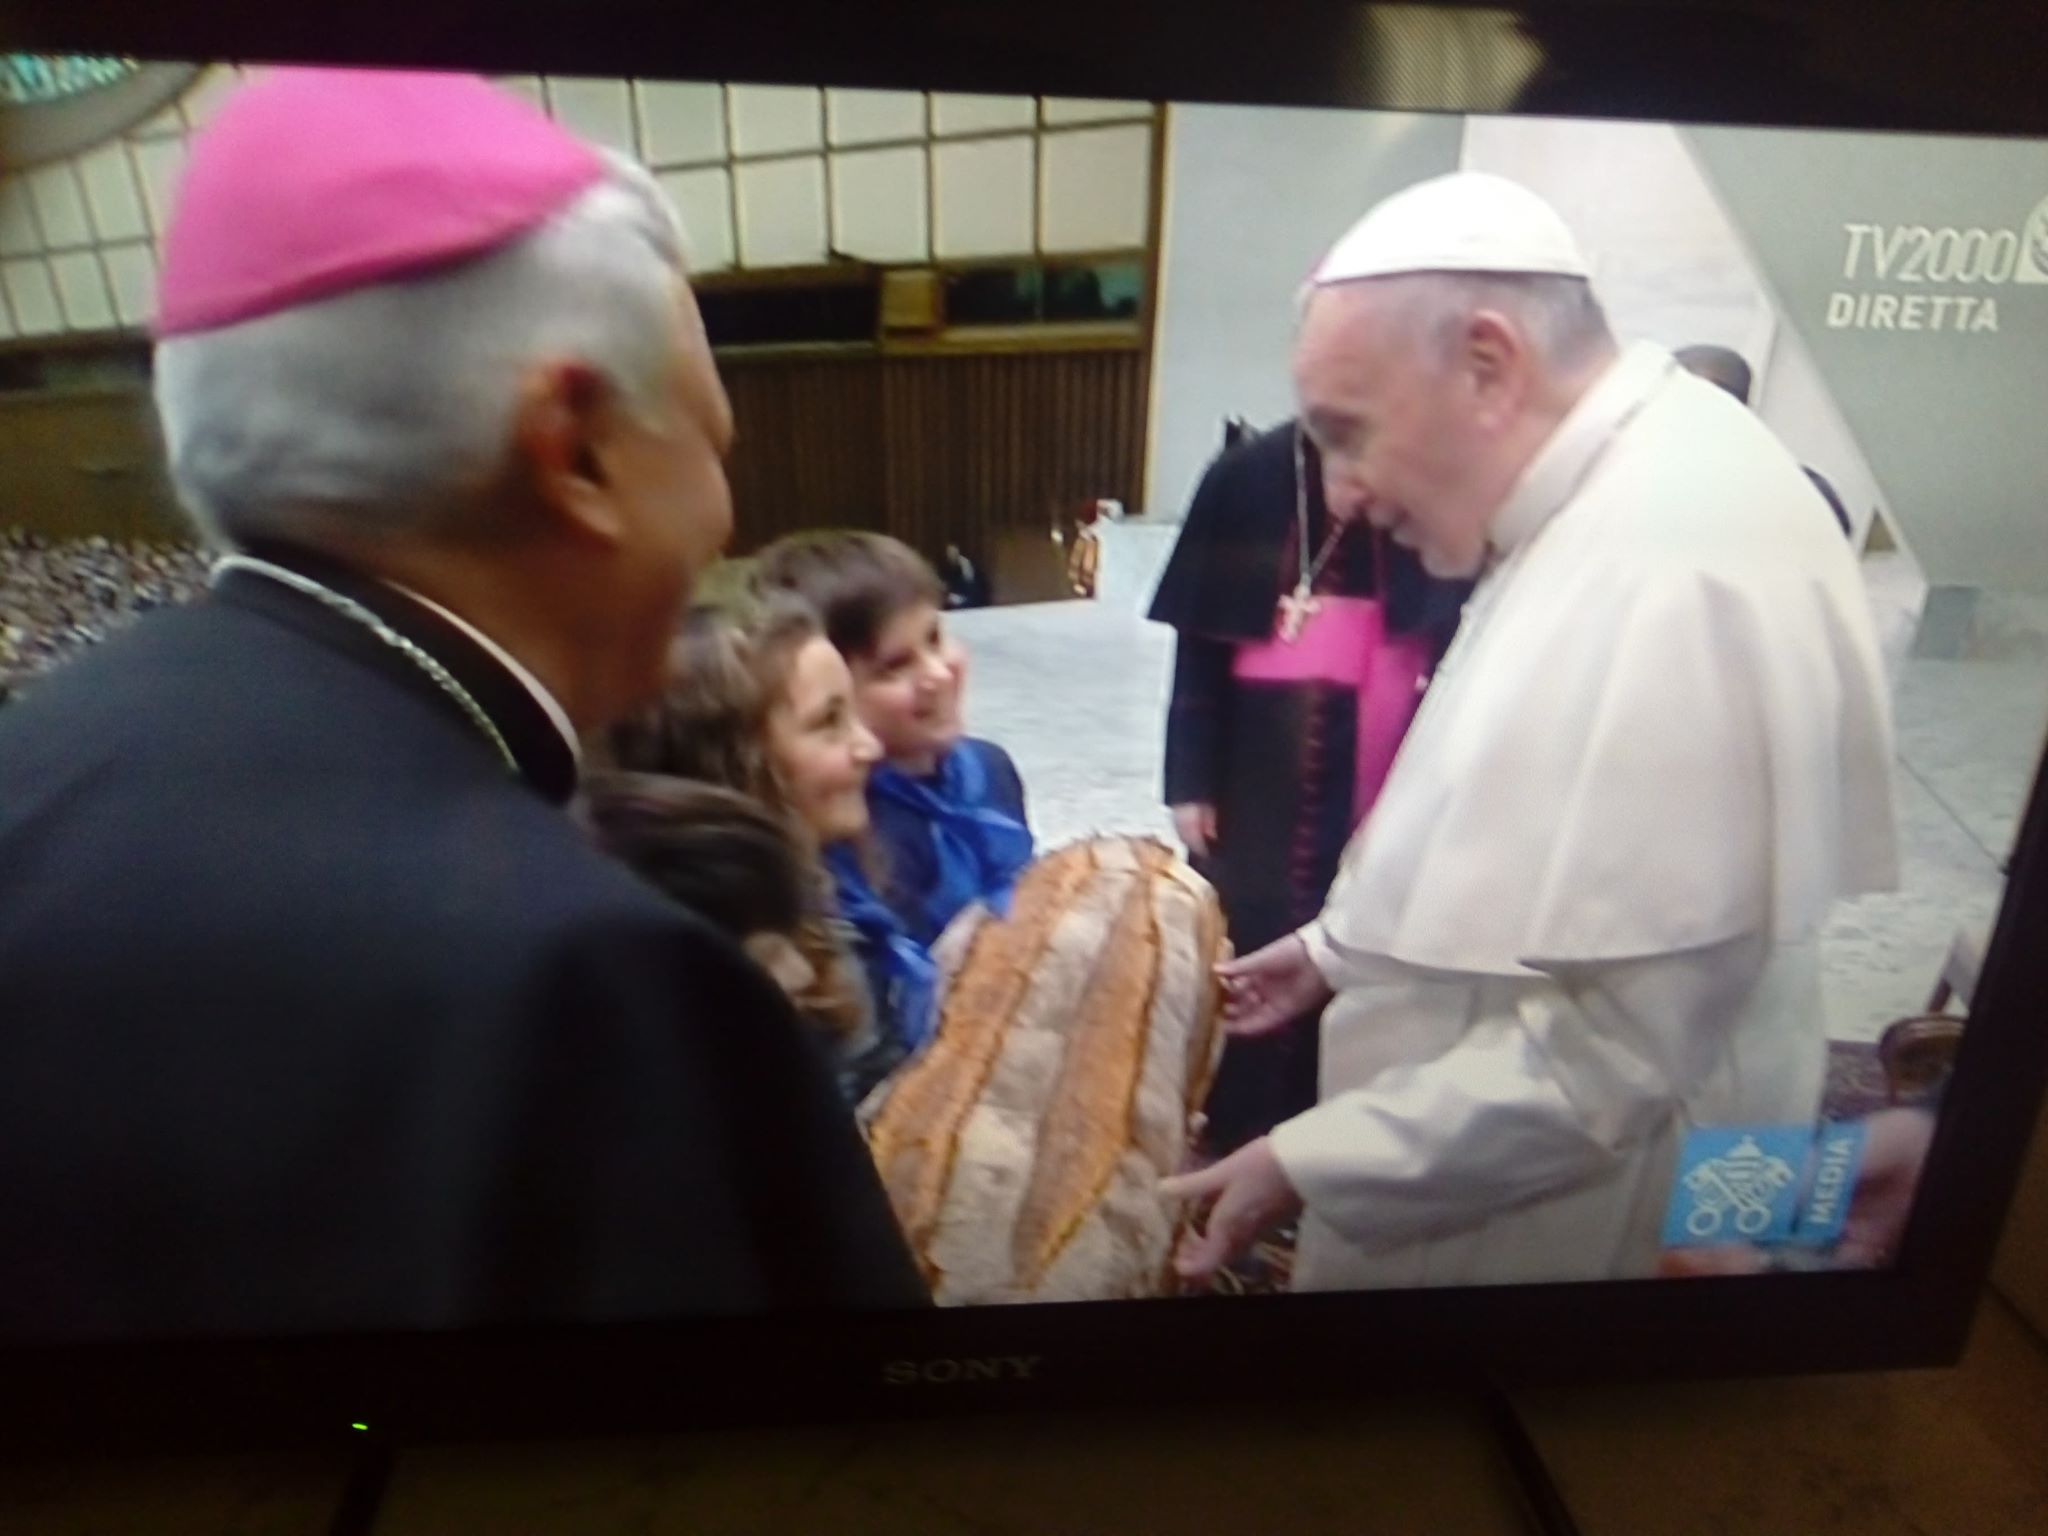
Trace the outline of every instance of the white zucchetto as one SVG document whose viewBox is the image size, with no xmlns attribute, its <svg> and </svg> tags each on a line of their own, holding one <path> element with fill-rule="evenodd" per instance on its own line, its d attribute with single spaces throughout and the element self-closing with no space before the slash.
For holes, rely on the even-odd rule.
<svg viewBox="0 0 2048 1536">
<path fill-rule="evenodd" d="M 1534 192 L 1504 177 L 1480 172 L 1458 172 L 1417 183 L 1381 201 L 1342 236 L 1310 275 L 1310 289 L 1361 279 L 1427 272 L 1538 274 L 1590 278 L 1591 272 L 1572 234 L 1558 213 Z"/>
</svg>

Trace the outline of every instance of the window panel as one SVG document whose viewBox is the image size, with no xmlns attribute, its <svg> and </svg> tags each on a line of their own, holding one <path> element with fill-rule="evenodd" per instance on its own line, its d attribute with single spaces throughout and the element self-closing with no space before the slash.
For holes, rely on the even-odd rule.
<svg viewBox="0 0 2048 1536">
<path fill-rule="evenodd" d="M 810 87 L 730 86 L 729 93 L 734 154 L 744 156 L 785 153 L 823 147 L 820 92 Z"/>
<path fill-rule="evenodd" d="M 1033 97 L 945 93 L 935 93 L 931 96 L 933 133 L 944 136 L 1032 127 L 1036 120 L 1036 103 Z"/>
<path fill-rule="evenodd" d="M 575 134 L 590 141 L 629 154 L 637 153 L 628 83 L 617 78 L 551 77 L 547 83 L 554 117 Z"/>
<path fill-rule="evenodd" d="M 640 110 L 643 156 L 652 165 L 723 160 L 727 154 L 724 90 L 717 84 L 641 81 L 636 84 Z"/>
<path fill-rule="evenodd" d="M 941 259 L 1030 253 L 1034 247 L 1034 139 L 1028 135 L 1013 138 L 938 145 L 935 150 L 936 207 L 934 217 L 934 250 Z"/>
<path fill-rule="evenodd" d="M 78 251 L 52 259 L 52 269 L 63 314 L 68 325 L 75 330 L 98 330 L 110 328 L 117 322 L 98 257 L 92 251 Z"/>
<path fill-rule="evenodd" d="M 732 191 L 729 171 L 722 166 L 695 170 L 657 173 L 657 179 L 677 207 L 684 229 L 690 271 L 708 272 L 726 269 L 734 264 L 736 251 L 732 218 Z"/>
<path fill-rule="evenodd" d="M 1089 98 L 1047 97 L 1042 101 L 1042 120 L 1049 125 L 1110 121 L 1151 117 L 1152 104 L 1142 101 Z"/>
<path fill-rule="evenodd" d="M 829 140 L 835 146 L 924 138 L 926 133 L 926 97 L 920 92 L 836 89 L 826 91 Z"/>
<path fill-rule="evenodd" d="M 922 147 L 889 149 L 833 155 L 831 168 L 832 184 L 833 246 L 841 254 L 879 263 L 924 261 L 929 255 L 927 152 Z"/>
<path fill-rule="evenodd" d="M 740 263 L 748 267 L 798 266 L 822 263 L 827 255 L 824 166 L 821 156 L 773 161 L 737 166 Z"/>
<path fill-rule="evenodd" d="M 18 332 L 24 337 L 54 334 L 64 330 L 63 318 L 49 268 L 42 259 L 22 259 L 0 264 L 0 281 L 4 286 Z"/>
<path fill-rule="evenodd" d="M 1142 246 L 1148 223 L 1151 135 L 1147 124 L 1051 133 L 1043 139 L 1042 244 L 1047 251 L 1092 251 Z"/>
</svg>

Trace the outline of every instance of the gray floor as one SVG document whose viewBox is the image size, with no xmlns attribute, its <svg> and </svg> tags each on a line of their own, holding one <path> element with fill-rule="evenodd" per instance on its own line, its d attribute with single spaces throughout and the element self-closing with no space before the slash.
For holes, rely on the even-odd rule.
<svg viewBox="0 0 2048 1536">
<path fill-rule="evenodd" d="M 1954 662 L 1907 657 L 1922 588 L 1903 558 L 1881 557 L 1865 563 L 1872 600 L 1897 690 L 1897 802 L 1904 862 L 1900 890 L 1845 903 L 1825 935 L 1830 1036 L 1868 1041 L 1893 1020 L 1922 1010 L 1957 931 L 1989 925 L 2001 892 L 2000 866 L 2015 834 L 2048 723 L 2048 667 L 2038 658 Z M 1132 529 L 1105 553 L 1103 596 L 1099 601 L 1028 605 L 961 613 L 952 622 L 972 655 L 968 709 L 971 730 L 999 741 L 1013 753 L 1026 782 L 1032 821 L 1044 847 L 1099 831 L 1171 834 L 1159 797 L 1160 753 L 1173 636 L 1139 617 L 1152 573 L 1171 540 L 1171 529 Z"/>
</svg>

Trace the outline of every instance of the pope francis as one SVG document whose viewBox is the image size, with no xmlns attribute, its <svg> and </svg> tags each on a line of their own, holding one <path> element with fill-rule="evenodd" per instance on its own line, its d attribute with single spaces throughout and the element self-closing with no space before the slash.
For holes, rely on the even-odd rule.
<svg viewBox="0 0 2048 1536">
<path fill-rule="evenodd" d="M 1203 1278 L 1267 1227 L 1302 1212 L 1296 1289 L 1557 1281 L 1652 1274 L 1680 1137 L 1697 1124 L 1807 1124 L 1817 1114 L 1825 1069 L 1817 933 L 1838 896 L 1890 886 L 1895 876 L 1889 704 L 1856 564 L 1795 460 L 1749 412 L 1652 345 L 1617 346 L 1592 291 L 1586 262 L 1556 212 L 1512 181 L 1465 172 L 1413 186 L 1376 207 L 1331 250 L 1306 288 L 1293 367 L 1303 417 L 1322 452 L 1329 503 L 1353 505 L 1440 575 L 1481 578 L 1374 811 L 1353 837 L 1319 919 L 1224 968 L 1229 1026 L 1254 1033 L 1326 999 L 1319 1104 L 1170 1191 L 1214 1203 L 1178 1256 L 1185 1276 Z"/>
</svg>

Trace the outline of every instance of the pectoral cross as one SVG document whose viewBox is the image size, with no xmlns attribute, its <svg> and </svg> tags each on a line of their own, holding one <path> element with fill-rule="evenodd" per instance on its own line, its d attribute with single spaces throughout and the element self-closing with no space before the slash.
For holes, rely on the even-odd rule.
<svg viewBox="0 0 2048 1536">
<path fill-rule="evenodd" d="M 1307 584 L 1303 582 L 1279 600 L 1278 638 L 1284 643 L 1292 643 L 1298 640 L 1308 621 L 1321 609 L 1320 601 L 1312 595 Z"/>
</svg>

